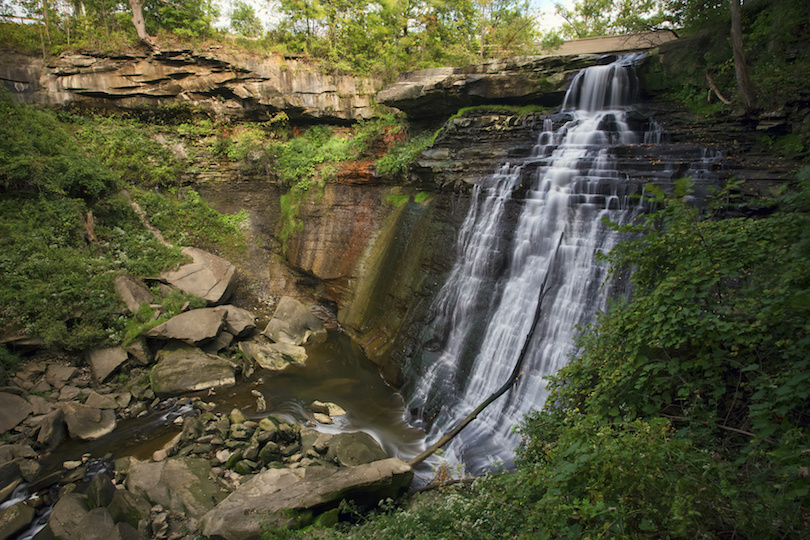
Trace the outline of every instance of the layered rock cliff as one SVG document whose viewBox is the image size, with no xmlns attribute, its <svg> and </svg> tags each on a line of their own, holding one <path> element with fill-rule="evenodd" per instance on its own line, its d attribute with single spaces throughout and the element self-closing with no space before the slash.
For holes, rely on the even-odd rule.
<svg viewBox="0 0 810 540">
<path fill-rule="evenodd" d="M 152 111 L 162 109 L 166 114 L 179 113 L 185 108 L 222 118 L 262 120 L 281 110 L 294 120 L 337 122 L 350 122 L 373 116 L 374 95 L 383 86 L 379 80 L 323 73 L 317 67 L 294 57 L 275 54 L 254 54 L 234 53 L 212 48 L 204 51 L 172 50 L 149 54 L 135 52 L 115 55 L 91 53 L 67 53 L 48 61 L 7 51 L 0 55 L 0 81 L 19 101 L 47 105 L 78 105 L 96 108 L 127 111 Z"/>
</svg>

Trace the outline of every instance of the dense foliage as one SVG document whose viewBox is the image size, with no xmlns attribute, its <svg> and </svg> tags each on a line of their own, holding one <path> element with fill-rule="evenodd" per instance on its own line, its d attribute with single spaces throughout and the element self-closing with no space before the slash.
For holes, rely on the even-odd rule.
<svg viewBox="0 0 810 540">
<path fill-rule="evenodd" d="M 130 205 L 130 196 L 120 190 L 126 183 L 150 187 L 165 182 L 171 175 L 163 168 L 168 165 L 150 156 L 149 138 L 126 121 L 108 119 L 95 122 L 70 117 L 60 120 L 55 113 L 13 103 L 5 92 L 0 97 L 0 274 L 0 330 L 5 335 L 19 334 L 40 337 L 50 346 L 78 351 L 95 346 L 122 342 L 127 321 L 119 298 L 113 287 L 113 279 L 122 272 L 147 278 L 182 261 L 178 246 L 194 243 L 209 248 L 245 246 L 239 226 L 242 216 L 224 216 L 212 210 L 192 191 L 162 194 L 130 187 L 131 192 L 154 214 L 154 219 L 178 247 L 166 248 L 148 231 Z"/>
<path fill-rule="evenodd" d="M 523 437 L 516 472 L 476 480 L 470 487 L 415 496 L 401 509 L 388 502 L 376 515 L 348 528 L 316 532 L 317 537 L 393 539 L 452 538 L 646 538 L 800 538 L 810 530 L 810 460 L 810 352 L 810 168 L 800 171 L 800 189 L 779 196 L 771 214 L 761 218 L 726 217 L 728 197 L 721 197 L 709 215 L 701 215 L 691 203 L 686 180 L 670 196 L 651 189 L 650 206 L 658 209 L 643 216 L 634 224 L 616 228 L 628 234 L 628 239 L 606 256 L 617 273 L 632 265 L 635 290 L 632 300 L 616 303 L 592 328 L 584 329 L 579 356 L 550 380 L 551 396 L 543 410 L 529 414 L 518 428 Z M 309 536 L 308 530 L 272 534 Z"/>
</svg>

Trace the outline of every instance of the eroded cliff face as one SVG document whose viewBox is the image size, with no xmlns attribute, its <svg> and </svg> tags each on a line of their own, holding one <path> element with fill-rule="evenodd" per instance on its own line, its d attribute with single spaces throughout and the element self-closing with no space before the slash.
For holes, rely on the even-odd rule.
<svg viewBox="0 0 810 540">
<path fill-rule="evenodd" d="M 226 52 L 222 49 L 212 48 L 204 51 L 172 50 L 152 54 L 134 53 L 114 55 L 92 54 L 66 54 L 48 61 L 7 51 L 0 55 L 0 81 L 19 101 L 47 105 L 77 105 L 101 109 L 131 111 L 162 111 L 167 114 L 179 113 L 186 109 L 222 118 L 263 120 L 282 110 L 293 120 L 349 122 L 373 116 L 374 95 L 383 86 L 379 80 L 321 73 L 317 67 L 292 57 L 275 54 L 251 54 Z"/>
</svg>

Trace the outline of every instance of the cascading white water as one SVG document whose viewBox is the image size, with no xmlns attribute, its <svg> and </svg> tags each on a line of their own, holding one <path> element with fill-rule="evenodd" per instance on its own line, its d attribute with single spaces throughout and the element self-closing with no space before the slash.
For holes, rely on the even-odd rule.
<svg viewBox="0 0 810 540">
<path fill-rule="evenodd" d="M 629 55 L 607 65 L 589 68 L 576 75 L 562 107 L 567 120 L 555 130 L 548 118 L 531 158 L 514 166 L 504 165 L 499 172 L 475 187 L 470 208 L 459 234 L 457 259 L 449 277 L 433 305 L 433 330 L 438 352 L 423 355 L 429 363 L 409 399 L 411 410 L 420 411 L 429 428 L 427 442 L 438 439 L 508 379 L 531 326 L 541 285 L 547 280 L 540 321 L 535 331 L 519 382 L 505 395 L 494 402 L 445 449 L 445 458 L 464 464 L 471 473 L 479 473 L 498 460 L 509 467 L 518 438 L 511 430 L 530 409 L 541 407 L 547 394 L 543 377 L 558 371 L 575 351 L 575 327 L 592 322 L 597 312 L 605 307 L 608 287 L 602 287 L 608 268 L 594 259 L 597 252 L 609 252 L 620 238 L 600 220 L 605 216 L 615 222 L 627 222 L 638 209 L 624 173 L 619 170 L 610 148 L 661 142 L 660 128 L 655 125 L 646 133 L 630 130 L 628 116 L 636 100 L 637 86 L 632 65 L 637 58 Z"/>
</svg>

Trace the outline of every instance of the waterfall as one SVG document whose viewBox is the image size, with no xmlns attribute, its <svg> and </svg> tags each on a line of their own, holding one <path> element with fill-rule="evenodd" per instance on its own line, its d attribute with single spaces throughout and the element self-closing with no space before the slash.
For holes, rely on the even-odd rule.
<svg viewBox="0 0 810 540">
<path fill-rule="evenodd" d="M 528 411 L 542 407 L 548 393 L 543 378 L 560 370 L 575 351 L 576 326 L 593 322 L 596 313 L 606 306 L 609 288 L 604 286 L 607 266 L 595 260 L 596 252 L 609 252 L 619 240 L 618 234 L 603 225 L 601 217 L 625 224 L 639 211 L 637 199 L 630 196 L 645 182 L 631 181 L 616 157 L 619 148 L 657 144 L 663 139 L 657 124 L 647 121 L 643 130 L 636 129 L 638 84 L 633 66 L 638 57 L 631 54 L 609 64 L 585 69 L 574 78 L 556 122 L 547 117 L 530 158 L 502 166 L 498 172 L 474 186 L 469 211 L 459 232 L 456 259 L 448 279 L 432 305 L 431 347 L 422 354 L 423 372 L 409 395 L 409 405 L 428 432 L 427 443 L 432 443 L 461 420 L 509 378 L 532 322 L 541 286 L 547 280 L 541 318 L 528 349 L 522 377 L 508 393 L 494 402 L 445 449 L 445 459 L 464 464 L 469 472 L 479 473 L 498 461 L 509 467 L 519 438 L 511 431 Z M 644 181 L 676 174 L 664 162 L 658 172 L 650 171 Z M 706 165 L 698 164 L 688 169 L 704 170 Z"/>
</svg>

